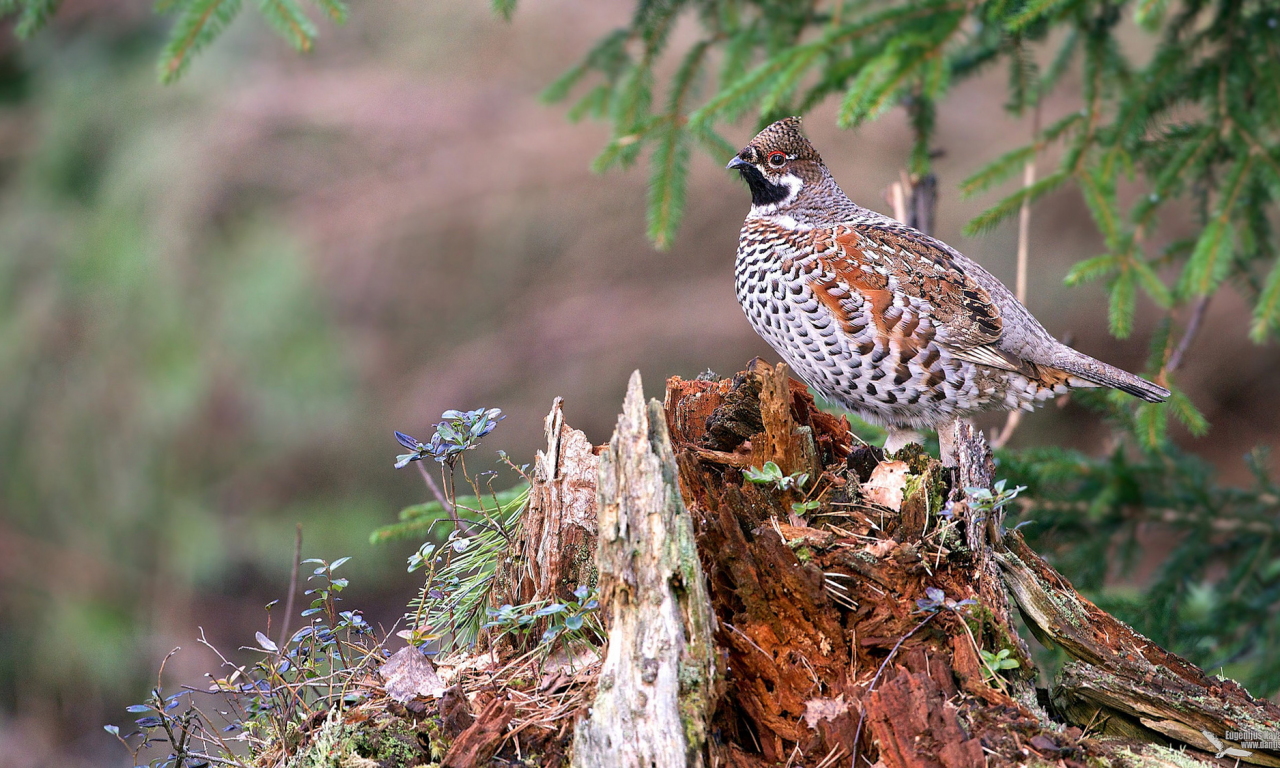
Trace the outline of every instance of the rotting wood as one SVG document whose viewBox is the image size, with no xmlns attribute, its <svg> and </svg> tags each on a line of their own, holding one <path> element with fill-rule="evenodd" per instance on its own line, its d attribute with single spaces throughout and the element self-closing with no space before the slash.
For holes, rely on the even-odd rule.
<svg viewBox="0 0 1280 768">
<path fill-rule="evenodd" d="M 495 607 L 505 603 L 516 605 L 542 601 L 553 602 L 568 599 L 579 585 L 594 586 L 597 525 L 596 489 L 599 460 L 584 432 L 569 427 L 564 420 L 562 399 L 557 397 L 544 422 L 547 449 L 537 453 L 531 479 L 532 483 L 528 505 L 521 517 L 518 537 L 510 557 L 505 559 L 498 571 L 490 603 Z M 539 626 L 528 635 L 535 640 L 543 628 Z"/>
<path fill-rule="evenodd" d="M 951 442 L 957 459 L 956 478 L 951 490 L 951 499 L 955 504 L 954 508 L 964 519 L 965 543 L 973 559 L 972 567 L 976 577 L 979 603 L 989 609 L 996 624 L 1003 629 L 1007 648 L 1018 661 L 1023 674 L 1014 674 L 1009 683 L 1011 695 L 1025 708 L 1034 713 L 1043 724 L 1049 724 L 1048 715 L 1041 708 L 1034 687 L 1032 671 L 1034 667 L 1029 648 L 1014 627 L 1010 605 L 1002 573 L 992 555 L 992 545 L 1002 540 L 1004 507 L 972 504 L 966 498 L 972 489 L 992 489 L 995 479 L 995 470 L 992 452 L 982 432 L 968 420 L 956 420 L 948 428 L 952 430 Z"/>
<path fill-rule="evenodd" d="M 456 685 L 444 691 L 439 701 L 438 710 L 441 727 L 445 735 L 452 739 L 456 739 L 458 735 L 472 725 L 475 721 L 475 717 L 471 710 L 467 699 L 461 685 Z"/>
<path fill-rule="evenodd" d="M 894 541 L 902 526 L 899 514 L 864 501 L 858 488 L 861 475 L 848 476 L 845 467 L 870 461 L 868 476 L 878 459 L 878 450 L 853 448 L 846 422 L 818 412 L 804 387 L 777 385 L 785 369 L 756 366 L 750 376 L 719 382 L 669 382 L 666 413 L 675 421 L 682 490 L 699 527 L 699 546 L 720 625 L 716 640 L 728 650 L 726 694 L 716 718 L 723 742 L 712 745 L 712 762 L 736 765 L 767 765 L 787 761 L 794 753 L 815 763 L 834 755 L 852 756 L 859 717 L 868 700 L 867 684 L 891 647 L 921 620 L 914 600 L 925 598 L 925 584 L 941 586 L 953 603 L 974 595 L 967 568 L 928 582 L 931 549 L 919 539 L 924 520 L 940 513 L 942 471 L 917 452 L 910 461 L 918 473 L 908 500 L 919 513 L 913 540 Z M 709 460 L 697 449 L 709 447 L 749 454 L 752 467 L 774 459 L 787 471 L 813 471 L 809 496 L 819 500 L 826 515 L 789 525 L 789 495 L 744 482 L 738 467 Z M 946 634 L 927 631 L 912 639 L 903 652 L 923 651 L 939 674 L 950 680 Z M 759 391 L 762 431 L 746 440 L 732 425 L 751 424 L 750 394 Z M 811 713 L 838 700 L 851 716 L 815 719 Z M 961 550 L 963 530 L 939 531 L 935 521 L 931 542 L 951 536 L 952 545 Z M 696 394 L 703 424 L 696 424 L 684 402 L 684 390 Z M 861 754 L 874 761 L 878 753 L 869 730 L 862 735 Z M 953 634 L 962 631 L 960 618 L 949 614 L 935 620 Z M 917 703 L 917 722 L 935 722 L 943 715 Z M 780 437 L 811 446 L 811 453 L 779 447 Z M 779 392 L 790 392 L 788 413 L 778 410 Z M 1018 706 L 1006 696 L 1000 696 L 1000 709 Z M 933 563 L 953 571 L 949 556 Z M 787 458 L 809 454 L 809 466 Z M 736 445 L 723 440 L 726 434 L 739 438 Z M 1019 711 L 1018 722 L 1034 719 Z M 884 681 L 897 679 L 894 667 Z"/>
<path fill-rule="evenodd" d="M 887 768 L 978 768 L 985 764 L 980 739 L 969 736 L 960 724 L 956 708 L 949 703 L 937 683 L 928 674 L 904 672 L 871 693 L 866 704 L 869 728 L 879 747 L 880 762 Z"/>
<path fill-rule="evenodd" d="M 753 440 L 754 452 L 762 462 L 773 461 L 779 466 L 784 474 L 805 473 L 814 478 L 821 470 L 811 427 L 797 425 L 792 415 L 793 405 L 793 392 L 788 368 L 783 362 L 771 367 L 757 359 L 755 369 L 761 382 L 759 406 L 763 428 L 762 436 Z"/>
<path fill-rule="evenodd" d="M 960 492 L 970 488 L 990 488 L 994 480 L 994 465 L 992 453 L 982 433 L 968 420 L 956 420 L 947 427 L 953 431 L 951 441 L 957 454 L 958 480 L 953 490 Z M 971 536 L 975 535 L 983 528 L 979 525 Z M 970 545 L 977 546 L 977 541 L 973 540 Z"/>
<path fill-rule="evenodd" d="M 1210 678 L 1204 671 L 1153 643 L 1099 608 L 1075 591 L 1066 579 L 1026 545 L 1020 534 L 1015 532 L 1005 537 L 1004 546 L 994 554 L 1005 574 L 1005 579 L 1024 614 L 1050 642 L 1061 647 L 1071 656 L 1096 666 L 1117 668 L 1124 665 L 1142 677 L 1162 670 L 1192 685 L 1208 686 Z"/>
<path fill-rule="evenodd" d="M 719 624 L 715 639 L 726 653 L 724 691 L 712 725 L 720 737 L 709 744 L 709 762 L 737 766 L 846 764 L 856 749 L 858 763 L 891 765 L 1023 765 L 1032 759 L 1070 767 L 1101 759 L 1116 765 L 1167 764 L 1172 759 L 1161 745 L 1177 727 L 1167 715 L 1149 709 L 1148 742 L 1086 737 L 1080 728 L 1055 724 L 1036 698 L 1030 656 L 1015 630 L 1005 586 L 1007 571 L 995 556 L 1006 551 L 1000 508 L 971 502 L 966 489 L 992 487 L 994 468 L 983 435 L 967 423 L 956 424 L 957 468 L 949 470 L 914 448 L 894 456 L 910 469 L 899 512 L 870 502 L 860 491 L 882 459 L 879 449 L 854 446 L 844 423 L 818 411 L 802 385 L 791 382 L 789 414 L 776 407 L 785 391 L 775 378 L 786 370 L 757 364 L 749 371 L 724 380 L 668 381 L 666 404 L 685 502 L 697 524 L 698 546 Z M 821 506 L 801 521 L 790 514 L 793 494 L 745 482 L 743 469 L 776 460 L 785 471 L 811 471 L 814 484 L 804 492 Z M 979 653 L 1008 650 L 1022 667 L 993 676 Z M 1193 750 L 1176 758 L 1185 764 L 1213 757 Z M 926 626 L 914 631 L 927 611 L 939 612 Z M 1199 750 L 1205 745 L 1189 737 L 1181 741 Z M 860 714 L 867 725 L 855 742 Z M 1255 715 L 1265 706 L 1241 704 Z"/>
<path fill-rule="evenodd" d="M 1245 706 L 1229 691 L 1213 690 L 1187 685 L 1158 674 L 1149 679 L 1139 680 L 1109 672 L 1083 662 L 1073 661 L 1065 666 L 1058 677 L 1053 694 L 1055 707 L 1070 721 L 1093 721 L 1095 731 L 1146 741 L 1158 741 L 1162 736 L 1173 744 L 1182 743 L 1214 754 L 1226 748 L 1241 750 L 1237 755 L 1243 762 L 1267 766 L 1280 766 L 1280 759 L 1273 750 L 1247 749 L 1230 735 L 1251 731 L 1255 733 L 1275 732 L 1277 720 L 1260 721 L 1258 701 Z"/>
<path fill-rule="evenodd" d="M 583 431 L 573 429 L 564 423 L 563 401 L 557 397 L 544 423 L 549 448 L 537 455 L 533 478 L 534 482 L 528 511 L 522 517 L 522 537 L 527 543 L 527 559 L 533 575 L 532 582 L 533 595 L 544 598 L 567 597 L 578 586 L 592 581 L 597 529 L 596 483 L 599 461 Z"/>
<path fill-rule="evenodd" d="M 599 461 L 599 590 L 610 623 L 609 641 L 590 715 L 576 729 L 572 764 L 583 767 L 654 768 L 701 766 L 715 671 L 714 620 L 694 544 L 692 524 L 675 483 L 675 462 L 663 409 L 655 400 L 646 404 L 638 371 L 632 376 L 615 434 Z"/>
<path fill-rule="evenodd" d="M 1240 747 L 1225 732 L 1280 729 L 1276 707 L 1167 653 L 1087 602 L 1014 534 L 1002 532 L 1000 510 L 972 502 L 967 488 L 990 487 L 994 469 L 981 434 L 964 424 L 957 426 L 958 466 L 951 470 L 913 446 L 891 457 L 907 466 L 899 510 L 875 503 L 862 490 L 885 458 L 878 448 L 855 445 L 845 420 L 819 411 L 803 385 L 787 379 L 785 368 L 757 365 L 726 380 L 669 381 L 664 406 L 645 402 L 634 378 L 617 432 L 594 475 L 582 470 L 596 456 L 583 437 L 566 453 L 563 419 L 548 419 L 549 450 L 539 457 L 534 493 L 558 510 L 520 539 L 513 560 L 537 556 L 539 542 L 557 540 L 553 525 L 589 526 L 564 511 L 589 509 L 568 500 L 600 496 L 600 589 L 611 627 L 605 675 L 595 659 L 563 666 L 499 647 L 440 668 L 448 688 L 439 706 L 410 711 L 437 750 L 452 744 L 445 765 L 563 765 L 571 751 L 576 766 L 647 765 L 832 768 L 837 765 L 940 766 L 1110 765 L 1114 768 L 1208 764 L 1223 747 L 1252 751 L 1256 764 L 1275 765 L 1272 753 Z M 1055 689 L 1052 714 L 1041 709 L 1028 682 L 1034 670 L 1012 623 L 1006 583 L 1036 632 L 1084 661 L 1069 664 Z M 799 493 L 746 482 L 743 470 L 771 460 L 812 477 Z M 1008 649 L 1024 666 L 992 675 L 981 655 Z M 569 584 L 531 571 L 524 586 Z M 819 507 L 797 516 L 790 504 L 802 496 Z M 564 457 L 580 456 L 572 481 Z M 365 704 L 395 709 L 389 696 Z"/>
<path fill-rule="evenodd" d="M 471 725 L 461 732 L 452 744 L 440 763 L 441 768 L 471 768 L 487 764 L 493 757 L 504 739 L 508 725 L 514 717 L 515 709 L 509 702 L 496 698 L 488 703 Z"/>
</svg>

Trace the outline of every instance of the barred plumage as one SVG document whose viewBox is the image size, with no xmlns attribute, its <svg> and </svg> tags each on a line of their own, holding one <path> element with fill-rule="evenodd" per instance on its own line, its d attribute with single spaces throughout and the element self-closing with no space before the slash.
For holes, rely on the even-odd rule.
<svg viewBox="0 0 1280 768">
<path fill-rule="evenodd" d="M 754 328 L 807 383 L 831 400 L 891 430 L 890 449 L 913 437 L 912 428 L 934 428 L 981 411 L 1027 409 L 1073 387 L 1108 385 L 1155 403 L 1168 398 L 1168 390 L 1073 350 L 1054 339 L 994 276 L 949 246 L 899 222 L 854 204 L 834 182 L 817 152 L 801 133 L 798 118 L 786 118 L 766 128 L 730 162 L 751 187 L 753 205 L 741 233 L 735 273 L 738 299 Z"/>
</svg>

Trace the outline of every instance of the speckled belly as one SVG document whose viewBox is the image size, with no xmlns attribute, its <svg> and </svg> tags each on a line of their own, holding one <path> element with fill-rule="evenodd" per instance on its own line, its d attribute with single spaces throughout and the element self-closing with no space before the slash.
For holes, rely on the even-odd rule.
<svg viewBox="0 0 1280 768">
<path fill-rule="evenodd" d="M 807 275 L 804 262 L 774 259 L 763 249 L 743 244 L 736 265 L 737 298 L 752 326 L 804 381 L 828 399 L 872 421 L 899 427 L 932 427 L 952 419 L 985 410 L 1027 408 L 1051 394 L 1020 375 L 956 359 L 934 339 L 928 312 L 904 296 L 896 296 L 888 311 L 900 320 L 911 320 L 916 332 L 908 341 L 883 332 L 883 323 L 872 316 L 873 308 L 854 291 L 848 291 L 844 309 L 852 318 L 842 326 L 810 287 L 811 271 Z"/>
</svg>

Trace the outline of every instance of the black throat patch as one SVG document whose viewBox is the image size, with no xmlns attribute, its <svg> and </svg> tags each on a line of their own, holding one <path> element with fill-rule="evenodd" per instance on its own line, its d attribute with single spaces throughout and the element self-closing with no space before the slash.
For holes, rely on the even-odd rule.
<svg viewBox="0 0 1280 768">
<path fill-rule="evenodd" d="M 746 165 L 738 168 L 742 177 L 749 186 L 752 196 L 752 205 L 757 206 L 769 205 L 779 203 L 787 199 L 791 192 L 787 186 L 768 181 L 761 171 L 755 165 Z"/>
</svg>

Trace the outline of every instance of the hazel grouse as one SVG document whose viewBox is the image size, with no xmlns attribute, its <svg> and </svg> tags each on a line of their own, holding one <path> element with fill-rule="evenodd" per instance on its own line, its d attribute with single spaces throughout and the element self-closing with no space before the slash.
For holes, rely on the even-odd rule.
<svg viewBox="0 0 1280 768">
<path fill-rule="evenodd" d="M 1076 351 L 1054 339 L 1002 283 L 975 262 L 941 242 L 895 220 L 855 204 L 841 190 L 793 116 L 764 128 L 727 166 L 740 172 L 751 190 L 752 206 L 741 232 L 735 269 L 737 298 L 752 325 L 802 379 L 828 399 L 889 430 L 888 452 L 920 439 L 918 428 L 940 428 L 981 411 L 1028 409 L 1073 387 L 1110 386 L 1150 402 L 1165 401 L 1168 390 Z M 940 429 L 944 461 L 950 462 L 949 429 Z"/>
</svg>

